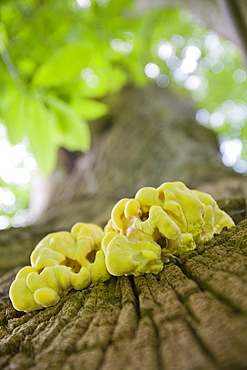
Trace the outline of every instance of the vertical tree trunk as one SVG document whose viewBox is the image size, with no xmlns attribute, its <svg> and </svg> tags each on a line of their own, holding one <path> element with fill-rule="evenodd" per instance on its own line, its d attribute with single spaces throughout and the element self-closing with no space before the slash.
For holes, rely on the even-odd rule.
<svg viewBox="0 0 247 370">
<path fill-rule="evenodd" d="M 180 256 L 181 266 L 170 263 L 165 265 L 163 270 L 159 275 L 148 274 L 138 277 L 112 277 L 109 281 L 81 291 L 72 291 L 55 306 L 26 314 L 15 311 L 8 298 L 8 288 L 18 268 L 3 275 L 0 282 L 0 369 L 140 369 L 144 370 L 169 369 L 243 369 L 247 367 L 247 290 L 246 286 L 247 244 L 247 221 L 243 220 L 240 224 L 221 234 L 195 250 Z M 0 233 L 0 270 L 5 273 L 9 269 L 28 263 L 28 256 L 35 245 L 46 233 L 64 228 L 68 229 L 76 221 L 95 222 L 103 226 L 110 215 L 110 210 L 119 197 L 131 197 L 140 186 L 157 186 L 166 181 L 181 180 L 191 187 L 210 188 L 213 195 L 233 195 L 245 199 L 246 180 L 224 167 L 217 156 L 217 148 L 214 135 L 202 127 L 194 124 L 193 111 L 188 102 L 180 101 L 167 91 L 163 94 L 151 86 L 148 90 L 127 89 L 111 101 L 113 125 L 109 126 L 95 138 L 91 151 L 79 159 L 72 173 L 53 182 L 50 205 L 37 224 L 24 229 L 11 229 Z M 237 207 L 237 211 L 245 207 L 243 199 Z"/>
<path fill-rule="evenodd" d="M 16 312 L 7 298 L 1 298 L 0 333 L 0 367 L 4 369 L 102 369 L 106 370 L 117 369 L 167 370 L 182 369 L 186 370 L 199 369 L 244 369 L 247 365 L 247 276 L 246 272 L 247 258 L 247 221 L 243 220 L 239 225 L 220 235 L 204 246 L 181 256 L 183 269 L 171 263 L 165 265 L 163 271 L 157 275 L 149 274 L 138 277 L 113 277 L 108 281 L 82 291 L 72 292 L 61 300 L 56 306 L 26 314 Z M 5 293 L 9 282 L 13 275 L 2 277 L 1 286 Z"/>
<path fill-rule="evenodd" d="M 54 175 L 54 182 L 49 184 L 51 191 L 47 210 L 39 220 L 39 224 L 49 224 L 53 227 L 68 227 L 78 220 L 96 222 L 102 225 L 106 223 L 110 215 L 110 210 L 117 201 L 124 197 L 132 197 L 142 186 L 152 186 L 156 187 L 166 181 L 183 181 L 188 187 L 193 188 L 205 189 L 218 199 L 236 194 L 236 189 L 239 197 L 247 197 L 245 178 L 223 165 L 219 157 L 216 138 L 213 133 L 195 122 L 195 112 L 190 100 L 179 99 L 171 90 L 163 90 L 152 85 L 145 89 L 127 88 L 118 94 L 108 98 L 108 103 L 110 107 L 110 114 L 108 126 L 94 138 L 91 150 L 78 160 L 74 169 L 69 175 L 59 176 Z"/>
</svg>

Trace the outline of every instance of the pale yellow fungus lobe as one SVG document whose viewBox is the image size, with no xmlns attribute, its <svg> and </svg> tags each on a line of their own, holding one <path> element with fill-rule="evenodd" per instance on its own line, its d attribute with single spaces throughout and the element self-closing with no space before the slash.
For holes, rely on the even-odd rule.
<svg viewBox="0 0 247 370">
<path fill-rule="evenodd" d="M 135 276 L 150 272 L 155 273 L 160 272 L 163 266 L 161 259 L 161 249 L 158 244 L 154 242 L 153 238 L 141 231 L 134 228 L 127 238 L 125 235 L 113 231 L 106 234 L 106 235 L 102 241 L 102 248 L 107 255 L 106 262 L 106 267 L 111 274 L 116 276 L 127 275 L 131 274 Z"/>
<path fill-rule="evenodd" d="M 123 199 L 114 206 L 110 220 L 105 228 L 105 235 L 101 243 L 105 254 L 107 270 L 113 275 L 138 275 L 149 272 L 157 273 L 162 270 L 163 262 L 168 262 L 170 256 L 182 253 L 193 249 L 198 245 L 211 239 L 215 233 L 219 233 L 224 227 L 231 228 L 234 224 L 233 220 L 224 211 L 220 210 L 215 200 L 208 194 L 194 190 L 190 190 L 181 182 L 166 182 L 156 189 L 151 187 L 142 188 L 136 194 L 134 199 Z"/>
<path fill-rule="evenodd" d="M 79 290 L 87 288 L 92 283 L 96 283 L 105 281 L 109 279 L 110 275 L 106 268 L 105 263 L 104 253 L 101 249 L 101 239 L 104 231 L 98 226 L 93 224 L 78 223 L 73 226 L 71 232 L 58 232 L 47 235 L 44 239 L 42 239 L 31 254 L 31 266 L 27 266 L 20 270 L 10 288 L 10 297 L 15 308 L 19 310 L 27 312 L 51 306 L 55 304 L 72 289 Z"/>
</svg>

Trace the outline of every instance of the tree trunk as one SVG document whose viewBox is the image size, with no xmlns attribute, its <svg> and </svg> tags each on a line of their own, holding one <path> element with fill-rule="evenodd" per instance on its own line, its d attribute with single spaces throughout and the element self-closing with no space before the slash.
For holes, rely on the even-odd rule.
<svg viewBox="0 0 247 370">
<path fill-rule="evenodd" d="M 28 258 L 36 243 L 48 232 L 69 228 L 77 221 L 94 222 L 103 226 L 109 217 L 112 206 L 122 197 L 131 197 L 141 186 L 158 186 L 164 181 L 183 180 L 188 186 L 208 191 L 217 198 L 228 197 L 222 202 L 234 217 L 244 218 L 246 193 L 246 179 L 223 166 L 218 156 L 215 137 L 212 133 L 194 122 L 194 114 L 190 102 L 179 99 L 169 91 L 163 91 L 152 86 L 144 90 L 129 88 L 109 99 L 111 111 L 110 123 L 100 133 L 95 134 L 93 148 L 78 160 L 73 170 L 68 174 L 55 173 L 50 180 L 50 202 L 36 224 L 26 228 L 5 230 L 0 235 L 0 271 L 5 274 L 0 281 L 1 296 L 0 305 L 0 367 L 4 369 L 153 369 L 242 369 L 247 367 L 247 290 L 246 286 L 247 242 L 247 224 L 246 220 L 193 251 L 180 256 L 181 265 L 167 264 L 159 275 L 149 274 L 135 278 L 131 277 L 112 277 L 109 281 L 78 292 L 73 291 L 61 300 L 56 306 L 26 314 L 14 310 L 8 298 L 8 288 L 15 275 L 18 266 L 28 264 Z"/>
<path fill-rule="evenodd" d="M 66 228 L 79 220 L 86 221 L 93 221 L 103 225 L 107 222 L 113 205 L 122 197 L 131 197 L 143 186 L 157 186 L 166 181 L 183 181 L 189 188 L 207 189 L 217 199 L 236 195 L 236 188 L 239 197 L 247 198 L 246 179 L 223 165 L 219 157 L 216 138 L 213 133 L 195 122 L 195 112 L 190 100 L 179 98 L 170 90 L 163 90 L 152 85 L 145 89 L 138 89 L 131 87 L 125 89 L 117 95 L 109 97 L 107 101 L 110 107 L 110 115 L 101 132 L 94 138 L 91 150 L 77 160 L 74 170 L 69 175 L 61 173 L 55 173 L 49 185 L 50 193 L 47 207 L 38 222 L 40 226 L 48 223 L 53 228 Z"/>
<path fill-rule="evenodd" d="M 245 369 L 247 365 L 247 276 L 246 272 L 247 256 L 247 221 L 245 220 L 237 226 L 215 238 L 206 245 L 181 256 L 182 268 L 170 263 L 165 265 L 163 271 L 157 275 L 149 274 L 138 277 L 112 277 L 109 281 L 89 288 L 83 291 L 72 292 L 61 300 L 56 306 L 26 314 L 16 312 L 7 298 L 1 298 L 0 340 L 0 367 L 4 369 L 115 369 L 140 369 L 144 370 L 173 369 Z M 1 285 L 6 295 L 8 285 L 14 274 L 10 274 L 2 278 Z"/>
</svg>

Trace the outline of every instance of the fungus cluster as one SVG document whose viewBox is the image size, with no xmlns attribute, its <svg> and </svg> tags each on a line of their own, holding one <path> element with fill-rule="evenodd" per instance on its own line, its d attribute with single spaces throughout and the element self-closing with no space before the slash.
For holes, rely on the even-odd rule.
<svg viewBox="0 0 247 370">
<path fill-rule="evenodd" d="M 71 233 L 63 231 L 50 234 L 40 241 L 31 254 L 31 266 L 26 266 L 20 270 L 10 288 L 10 297 L 14 307 L 18 310 L 27 312 L 51 306 L 57 303 L 61 297 L 67 294 L 71 289 L 80 290 L 87 288 L 92 283 L 97 283 L 105 281 L 109 279 L 110 275 L 106 268 L 104 254 L 100 247 L 103 231 L 99 226 L 92 224 L 78 223 L 73 226 Z"/>
<path fill-rule="evenodd" d="M 111 214 L 111 218 L 105 228 L 105 235 L 102 241 L 102 248 L 105 254 L 107 270 L 113 275 L 138 275 L 149 272 L 157 273 L 161 271 L 164 263 L 169 261 L 169 256 L 180 254 L 193 249 L 198 245 L 211 239 L 215 233 L 219 233 L 225 227 L 232 227 L 234 223 L 230 216 L 220 209 L 214 199 L 208 194 L 194 190 L 190 190 L 181 182 L 167 182 L 157 188 L 145 187 L 137 192 L 134 199 L 122 199 L 114 207 Z"/>
<path fill-rule="evenodd" d="M 194 190 L 190 190 L 181 182 L 167 182 L 157 188 L 147 187 L 140 189 L 132 199 L 126 198 L 119 201 L 112 210 L 110 219 L 105 227 L 104 232 L 99 226 L 92 224 L 78 223 L 73 226 L 71 233 L 63 231 L 47 235 L 35 248 L 31 255 L 31 265 L 20 270 L 10 288 L 10 297 L 15 308 L 27 312 L 56 304 L 70 289 L 80 290 L 86 288 L 92 283 L 104 282 L 112 276 L 133 275 L 137 276 L 146 273 L 159 273 L 162 269 L 164 263 L 169 261 L 169 256 L 178 255 L 196 248 L 196 246 L 211 239 L 215 233 L 219 233 L 225 227 L 229 228 L 235 225 L 233 221 L 224 211 L 220 210 L 215 200 L 208 194 Z"/>
</svg>

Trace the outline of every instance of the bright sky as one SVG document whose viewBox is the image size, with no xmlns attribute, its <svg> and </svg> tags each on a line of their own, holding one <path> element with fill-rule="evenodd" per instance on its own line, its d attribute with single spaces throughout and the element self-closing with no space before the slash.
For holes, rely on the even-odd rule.
<svg viewBox="0 0 247 370">
<path fill-rule="evenodd" d="M 33 155 L 27 150 L 28 142 L 26 138 L 22 143 L 15 145 L 11 145 L 7 137 L 7 128 L 2 124 L 0 124 L 0 178 L 6 183 L 16 187 L 19 191 L 24 191 L 29 189 L 33 173 L 37 170 L 37 163 Z M 0 214 L 0 229 L 3 229 L 11 225 L 15 227 L 24 226 L 28 221 L 29 215 L 28 210 L 24 209 L 26 203 L 20 198 L 16 198 L 16 195 L 6 186 L 0 186 L 0 211 L 6 214 Z"/>
</svg>

